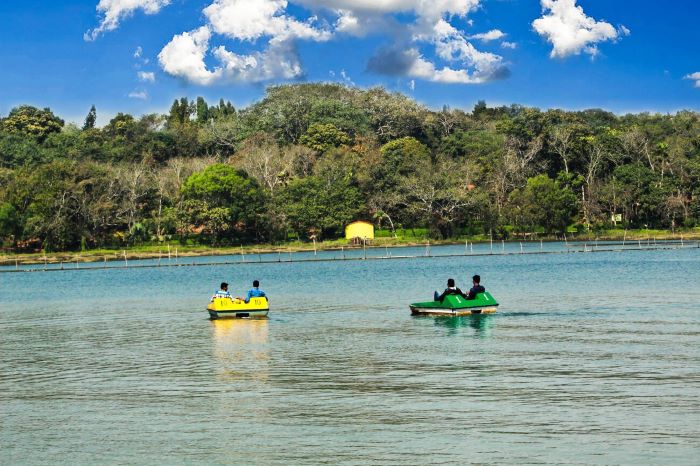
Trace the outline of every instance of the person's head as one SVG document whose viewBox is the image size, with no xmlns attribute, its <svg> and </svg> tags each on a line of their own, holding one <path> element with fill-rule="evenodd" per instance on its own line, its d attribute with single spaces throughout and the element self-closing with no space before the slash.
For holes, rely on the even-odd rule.
<svg viewBox="0 0 700 466">
<path fill-rule="evenodd" d="M 222 282 L 220 286 L 221 290 L 226 291 L 227 291 L 228 287 L 228 283 L 224 282 Z"/>
<path fill-rule="evenodd" d="M 480 277 L 479 275 L 475 275 L 472 277 L 474 285 L 479 285 L 480 283 Z"/>
<path fill-rule="evenodd" d="M 258 286 L 259 288 L 259 282 L 258 280 L 254 280 L 253 283 L 253 287 L 257 288 Z"/>
<path fill-rule="evenodd" d="M 449 278 L 447 282 L 447 286 L 449 287 L 453 287 L 455 286 L 455 282 L 453 278 Z"/>
</svg>

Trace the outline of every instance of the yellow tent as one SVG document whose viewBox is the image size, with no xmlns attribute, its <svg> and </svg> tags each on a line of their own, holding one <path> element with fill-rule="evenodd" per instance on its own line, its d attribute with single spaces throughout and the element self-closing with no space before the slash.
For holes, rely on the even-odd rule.
<svg viewBox="0 0 700 466">
<path fill-rule="evenodd" d="M 371 223 L 363 221 L 355 221 L 346 226 L 345 233 L 346 235 L 346 239 L 351 240 L 356 238 L 365 239 L 374 239 L 374 227 Z"/>
</svg>

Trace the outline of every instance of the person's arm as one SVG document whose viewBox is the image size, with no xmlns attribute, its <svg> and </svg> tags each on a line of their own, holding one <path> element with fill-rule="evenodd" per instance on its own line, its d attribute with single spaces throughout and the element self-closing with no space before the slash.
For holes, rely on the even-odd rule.
<svg viewBox="0 0 700 466">
<path fill-rule="evenodd" d="M 476 297 L 476 292 L 474 287 L 472 288 L 471 288 L 467 296 L 466 297 L 467 300 L 474 300 Z"/>
<path fill-rule="evenodd" d="M 248 290 L 246 297 L 244 301 L 245 303 L 249 303 L 252 296 L 252 291 L 254 290 Z"/>
<path fill-rule="evenodd" d="M 438 297 L 437 302 L 438 300 L 441 304 L 443 302 L 445 297 L 449 291 L 449 289 L 445 289 L 442 294 Z"/>
</svg>

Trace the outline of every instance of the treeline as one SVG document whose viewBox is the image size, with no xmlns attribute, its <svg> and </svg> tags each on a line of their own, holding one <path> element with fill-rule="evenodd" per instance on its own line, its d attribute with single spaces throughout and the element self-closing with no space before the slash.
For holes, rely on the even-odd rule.
<svg viewBox="0 0 700 466">
<path fill-rule="evenodd" d="M 174 239 L 217 245 L 284 241 L 290 238 L 333 238 L 342 235 L 345 223 L 364 218 L 386 229 L 427 227 L 432 237 L 446 238 L 461 234 L 492 233 L 496 239 L 527 232 L 554 234 L 571 228 L 586 231 L 616 226 L 673 228 L 700 224 L 700 115 L 688 111 L 670 115 L 643 114 L 619 116 L 600 110 L 571 112 L 514 106 L 489 108 L 482 101 L 470 112 L 448 108 L 433 112 L 405 96 L 376 88 L 365 90 L 329 84 L 302 84 L 271 87 L 260 101 L 244 109 L 236 109 L 226 101 L 211 106 L 203 98 L 175 100 L 168 115 L 151 114 L 140 117 L 119 113 L 102 128 L 96 127 L 96 109 L 92 107 L 82 127 L 67 125 L 50 110 L 21 105 L 0 120 L 0 237 L 7 248 L 59 250 L 119 246 Z"/>
</svg>

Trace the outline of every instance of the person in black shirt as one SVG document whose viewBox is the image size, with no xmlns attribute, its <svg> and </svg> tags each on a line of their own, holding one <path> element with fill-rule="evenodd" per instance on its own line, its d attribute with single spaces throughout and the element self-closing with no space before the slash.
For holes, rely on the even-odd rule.
<svg viewBox="0 0 700 466">
<path fill-rule="evenodd" d="M 464 293 L 460 289 L 456 287 L 454 279 L 450 278 L 447 283 L 447 287 L 442 294 L 438 294 L 435 290 L 434 297 L 435 301 L 443 302 L 444 298 L 449 295 L 457 295 L 465 297 Z"/>
<path fill-rule="evenodd" d="M 466 299 L 471 300 L 476 299 L 477 294 L 485 292 L 485 288 L 480 284 L 480 277 L 479 275 L 475 275 L 472 277 L 473 281 L 473 286 L 466 297 Z"/>
</svg>

